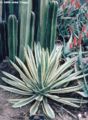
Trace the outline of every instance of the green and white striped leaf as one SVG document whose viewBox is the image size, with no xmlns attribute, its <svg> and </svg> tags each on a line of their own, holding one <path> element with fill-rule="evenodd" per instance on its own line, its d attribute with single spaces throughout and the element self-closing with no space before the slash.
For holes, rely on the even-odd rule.
<svg viewBox="0 0 88 120">
<path fill-rule="evenodd" d="M 37 101 L 31 106 L 30 111 L 30 116 L 35 115 L 37 113 L 40 103 L 41 102 Z"/>
<path fill-rule="evenodd" d="M 7 91 L 18 94 L 23 95 L 31 95 L 29 92 L 20 90 L 12 87 L 8 87 L 3 85 L 0 85 L 0 88 L 2 88 Z"/>
<path fill-rule="evenodd" d="M 23 90 L 23 91 L 27 91 L 31 93 L 32 92 L 30 88 L 19 82 L 13 81 L 7 78 L 3 77 L 2 76 L 2 80 L 8 84 L 11 85 L 16 88 Z"/>
<path fill-rule="evenodd" d="M 34 101 L 36 97 L 37 96 L 33 96 L 31 97 L 22 99 L 16 100 L 15 101 L 10 99 L 9 102 L 13 104 L 12 106 L 13 108 L 17 108 L 22 107 Z"/>
<path fill-rule="evenodd" d="M 49 118 L 54 119 L 55 119 L 55 114 L 53 110 L 45 98 L 43 101 L 43 105 L 45 113 Z"/>
<path fill-rule="evenodd" d="M 49 95 L 47 94 L 46 96 L 55 101 L 61 103 L 65 105 L 68 105 L 74 107 L 78 107 L 76 108 L 80 107 L 78 105 L 73 103 L 73 102 L 62 98 L 55 95 Z"/>
<path fill-rule="evenodd" d="M 83 86 L 82 85 L 78 85 L 76 86 L 68 87 L 55 89 L 50 90 L 50 93 L 55 93 L 62 94 L 74 92 L 79 90 L 83 88 Z"/>
</svg>

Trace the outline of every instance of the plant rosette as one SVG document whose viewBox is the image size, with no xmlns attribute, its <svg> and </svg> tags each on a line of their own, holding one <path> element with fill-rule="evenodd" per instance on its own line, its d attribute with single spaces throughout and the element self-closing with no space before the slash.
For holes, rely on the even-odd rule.
<svg viewBox="0 0 88 120">
<path fill-rule="evenodd" d="M 76 61 L 74 58 L 66 60 L 62 65 L 60 62 L 60 61 L 62 57 L 62 46 L 58 46 L 60 47 L 57 49 L 56 45 L 51 53 L 49 53 L 48 49 L 44 50 L 43 47 L 42 49 L 39 43 L 37 44 L 38 45 L 34 44 L 34 48 L 33 52 L 28 45 L 24 50 L 25 59 L 25 63 L 23 63 L 20 59 L 16 57 L 16 65 L 14 62 L 10 61 L 13 66 L 18 72 L 20 76 L 20 78 L 9 73 L 3 71 L 4 77 L 2 77 L 2 80 L 10 86 L 4 85 L 0 85 L 0 88 L 2 88 L 10 92 L 18 94 L 19 96 L 18 98 L 14 98 L 9 100 L 9 101 L 12 105 L 13 108 L 19 108 L 24 106 L 30 104 L 30 109 L 29 107 L 30 115 L 31 116 L 36 115 L 40 111 L 48 118 L 53 120 L 54 119 L 56 115 L 52 105 L 50 105 L 49 100 L 51 100 L 53 104 L 54 102 L 60 105 L 64 105 L 73 107 L 78 108 L 80 107 L 80 104 L 88 102 L 79 98 L 74 98 L 67 95 L 69 94 L 79 92 L 82 90 L 83 86 L 82 84 L 78 84 L 79 83 L 75 81 L 82 80 L 83 77 L 88 75 L 88 74 L 82 75 L 82 71 L 75 71 L 73 65 L 74 65 Z M 74 81 L 76 84 L 72 84 Z M 40 109 L 41 107 L 41 111 Z"/>
</svg>

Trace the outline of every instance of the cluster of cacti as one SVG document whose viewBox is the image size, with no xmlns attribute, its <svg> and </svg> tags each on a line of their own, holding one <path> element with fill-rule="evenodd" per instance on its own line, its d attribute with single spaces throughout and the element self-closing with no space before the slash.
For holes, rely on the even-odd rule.
<svg viewBox="0 0 88 120">
<path fill-rule="evenodd" d="M 23 55 L 24 46 L 28 45 L 27 44 L 32 48 L 33 48 L 33 41 L 40 42 L 42 47 L 46 49 L 47 48 L 49 48 L 50 53 L 51 52 L 54 46 L 56 37 L 56 18 L 58 6 L 58 3 L 56 1 L 48 0 L 40 0 L 34 1 L 30 0 L 26 0 L 25 3 L 23 3 L 24 1 L 22 0 L 20 1 L 19 2 L 19 9 L 18 14 L 19 12 L 19 16 L 17 19 L 17 17 L 14 13 L 14 9 L 15 5 L 11 3 L 10 3 L 8 7 L 9 11 L 9 12 L 8 16 L 6 13 L 6 16 L 5 14 L 6 5 L 4 3 L 3 5 L 4 9 L 3 7 L 4 12 L 3 13 L 5 16 L 4 15 L 3 19 L 5 20 L 7 25 L 7 29 L 4 30 L 8 33 L 6 39 L 8 41 L 7 44 L 8 54 L 10 59 L 13 60 L 15 55 L 19 56 L 23 61 L 24 57 L 24 53 Z M 15 1 L 13 0 L 9 1 L 11 2 Z M 8 17 L 8 21 L 7 19 Z M 35 4 L 36 3 L 38 4 Z"/>
<path fill-rule="evenodd" d="M 54 46 L 55 41 L 56 37 L 56 17 L 57 13 L 58 5 L 57 1 L 46 0 L 42 1 L 44 0 L 38 0 L 36 4 L 37 5 L 39 6 L 38 9 L 36 5 L 35 7 L 35 11 L 36 13 L 40 13 L 41 14 L 37 15 L 37 23 L 35 23 L 39 25 L 38 26 L 36 25 L 37 26 L 36 30 L 37 34 L 35 39 L 36 41 L 40 41 L 41 45 L 45 48 L 47 48 L 48 46 L 50 53 L 52 50 L 52 49 Z"/>
</svg>

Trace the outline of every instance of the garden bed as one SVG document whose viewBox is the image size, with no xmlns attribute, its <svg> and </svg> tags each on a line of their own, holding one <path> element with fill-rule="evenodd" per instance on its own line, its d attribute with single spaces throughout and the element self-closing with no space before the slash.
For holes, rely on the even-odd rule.
<svg viewBox="0 0 88 120">
<path fill-rule="evenodd" d="M 31 106 L 26 106 L 22 108 L 17 109 L 13 109 L 9 103 L 8 104 L 8 99 L 12 98 L 17 97 L 17 95 L 13 96 L 15 95 L 9 92 L 7 92 L 2 89 L 0 89 L 0 120 L 29 120 L 28 117 L 29 119 L 28 115 L 29 117 L 28 111 L 30 107 Z M 61 108 L 57 109 L 59 110 L 56 109 L 56 112 L 58 115 L 55 120 L 88 120 L 88 105 L 84 105 L 86 106 L 83 106 L 79 109 L 81 110 L 74 109 L 73 111 L 71 108 L 71 113 L 72 111 L 74 115 L 77 116 L 77 119 L 72 117 L 66 112 Z M 18 74 L 16 72 L 7 60 L 3 61 L 0 65 L 0 70 L 4 70 L 14 75 Z"/>
<path fill-rule="evenodd" d="M 24 107 L 25 108 L 13 109 L 9 103 L 7 101 L 8 99 L 13 97 L 14 95 L 1 89 L 0 90 L 0 120 L 28 120 L 28 106 Z M 54 120 L 75 120 L 77 119 L 73 118 L 63 111 L 62 111 L 63 114 L 60 115 L 62 115 L 62 119 L 61 117 L 58 117 Z M 84 112 L 84 114 L 80 111 L 76 111 L 75 113 L 80 115 L 81 114 L 84 116 L 79 119 L 76 120 L 88 120 L 88 111 L 86 108 L 87 111 Z M 59 111 L 57 111 L 58 113 L 59 113 Z M 60 114 L 61 113 L 61 112 L 60 110 Z"/>
</svg>

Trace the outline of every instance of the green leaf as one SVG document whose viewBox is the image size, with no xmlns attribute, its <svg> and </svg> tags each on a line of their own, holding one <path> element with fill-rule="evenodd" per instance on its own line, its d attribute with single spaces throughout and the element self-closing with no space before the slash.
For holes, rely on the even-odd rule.
<svg viewBox="0 0 88 120">
<path fill-rule="evenodd" d="M 28 57 L 30 60 L 31 64 L 30 64 L 32 69 L 35 77 L 35 80 L 37 76 L 37 67 L 35 62 L 35 58 L 34 58 L 32 50 L 29 48 L 29 46 L 27 46 Z M 31 58 L 31 59 L 30 58 Z"/>
<path fill-rule="evenodd" d="M 43 96 L 39 95 L 36 97 L 36 100 L 40 102 L 43 100 Z"/>
<path fill-rule="evenodd" d="M 44 82 L 46 74 L 45 74 L 45 52 L 44 49 L 42 49 L 42 53 L 41 53 L 41 79 L 42 79 L 42 82 Z M 43 83 L 42 83 L 43 84 Z"/>
<path fill-rule="evenodd" d="M 11 99 L 8 101 L 14 105 L 11 107 L 15 108 L 22 107 L 34 101 L 36 97 L 35 95 L 33 96 L 28 98 L 20 99 Z"/>
<path fill-rule="evenodd" d="M 38 69 L 38 79 L 39 81 L 38 82 L 40 89 L 43 87 L 43 82 L 41 76 L 42 72 L 41 74 L 41 64 L 39 64 Z"/>
<path fill-rule="evenodd" d="M 16 60 L 18 64 L 22 69 L 27 77 L 32 80 L 34 79 L 32 78 L 30 73 L 24 63 L 17 57 L 16 56 Z"/>
<path fill-rule="evenodd" d="M 73 38 L 71 37 L 73 37 L 72 32 L 69 40 L 66 45 L 65 47 L 64 45 L 64 54 L 66 54 L 66 55 L 71 52 L 70 45 L 72 42 Z"/>
<path fill-rule="evenodd" d="M 74 92 L 79 90 L 83 88 L 83 86 L 82 85 L 78 85 L 76 86 L 68 87 L 55 89 L 52 89 L 48 92 L 53 93 L 55 93 L 62 94 Z"/>
<path fill-rule="evenodd" d="M 55 95 L 51 95 L 47 94 L 46 96 L 55 101 L 63 104 L 66 105 L 74 107 L 78 107 L 76 108 L 80 107 L 78 105 L 73 103 L 73 102 L 62 98 Z"/>
<path fill-rule="evenodd" d="M 33 105 L 31 106 L 30 111 L 30 116 L 35 115 L 38 110 L 40 103 L 39 101 L 35 101 Z"/>
<path fill-rule="evenodd" d="M 32 93 L 31 89 L 23 84 L 19 82 L 8 79 L 9 78 L 2 77 L 2 80 L 8 84 L 13 86 L 14 87 L 22 90 L 27 91 L 31 93 Z"/>
<path fill-rule="evenodd" d="M 58 87 L 66 83 L 71 82 L 71 81 L 75 81 L 75 80 L 80 79 L 83 77 L 83 75 L 79 75 L 81 73 L 81 71 L 79 71 L 68 76 L 68 77 L 60 80 L 59 78 L 55 81 L 55 83 L 53 83 L 53 85 L 52 85 L 53 87 L 52 88 Z M 79 75 L 79 76 L 78 75 Z"/>
<path fill-rule="evenodd" d="M 29 92 L 20 90 L 12 87 L 8 87 L 3 85 L 0 85 L 0 88 L 2 88 L 6 90 L 7 91 L 18 94 L 25 95 L 30 95 L 30 93 Z"/>
<path fill-rule="evenodd" d="M 29 56 L 26 49 L 24 49 L 25 59 L 26 59 L 26 63 L 27 63 L 28 69 L 31 74 L 33 80 L 34 79 L 37 80 L 37 68 L 36 68 L 35 61 L 34 61 L 34 58 L 32 57 L 32 55 L 30 55 L 30 53 L 29 53 Z M 32 62 L 33 60 L 34 62 Z M 30 51 L 28 50 L 28 51 Z M 33 59 L 32 58 L 33 58 Z M 35 66 L 35 67 L 34 67 Z"/>
<path fill-rule="evenodd" d="M 2 72 L 5 76 L 6 77 L 12 80 L 13 81 L 18 82 L 24 84 L 25 84 L 22 80 L 18 78 L 13 75 L 12 75 L 9 73 L 2 71 Z"/>
<path fill-rule="evenodd" d="M 36 44 L 34 44 L 34 46 L 35 58 L 36 64 L 38 69 L 39 62 L 40 64 L 41 62 L 41 47 L 39 41 L 36 46 Z"/>
<path fill-rule="evenodd" d="M 70 67 L 72 66 L 75 61 L 73 57 L 72 59 L 66 61 L 63 65 L 59 67 L 55 73 L 54 75 L 53 73 L 53 76 L 50 81 L 57 79 L 62 73 Z"/>
<path fill-rule="evenodd" d="M 43 105 L 45 113 L 49 118 L 54 119 L 55 119 L 55 114 L 53 110 L 49 104 L 48 103 L 46 99 L 43 100 Z"/>
<path fill-rule="evenodd" d="M 28 79 L 28 78 L 18 66 L 11 61 L 10 61 L 13 66 L 19 73 L 21 78 L 24 82 L 26 85 L 26 86 L 30 87 L 30 84 L 33 88 L 34 81 L 31 81 L 31 79 Z"/>
<path fill-rule="evenodd" d="M 86 98 L 88 97 L 88 94 L 84 93 L 86 92 L 81 92 L 77 91 L 79 92 L 75 92 L 82 96 Z"/>
</svg>

